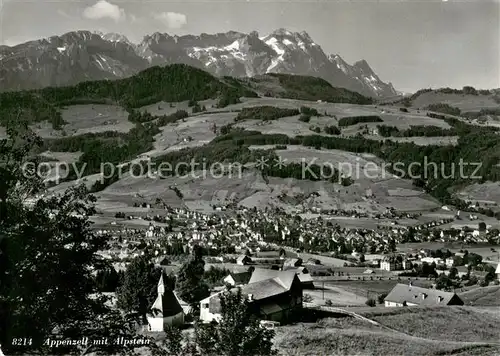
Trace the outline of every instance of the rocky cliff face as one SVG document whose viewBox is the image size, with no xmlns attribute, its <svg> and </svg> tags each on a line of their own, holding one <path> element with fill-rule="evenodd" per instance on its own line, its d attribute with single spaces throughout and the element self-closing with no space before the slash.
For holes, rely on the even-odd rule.
<svg viewBox="0 0 500 356">
<path fill-rule="evenodd" d="M 133 44 L 124 36 L 114 33 L 106 34 L 77 31 L 25 43 L 12 47 L 0 46 L 0 90 L 16 90 L 75 84 L 86 80 L 117 79 L 126 77 L 152 66 L 182 63 L 201 68 L 216 75 L 245 76 L 253 76 L 273 72 L 317 76 L 329 81 L 333 86 L 342 87 L 370 96 L 380 97 L 398 95 L 390 83 L 385 83 L 375 74 L 366 61 L 362 60 L 352 65 L 347 64 L 339 55 L 326 55 L 320 46 L 314 42 L 306 32 L 291 32 L 284 29 L 279 29 L 261 38 L 257 32 L 246 34 L 232 31 L 226 33 L 177 36 L 160 33 L 145 36 L 141 43 Z"/>
</svg>

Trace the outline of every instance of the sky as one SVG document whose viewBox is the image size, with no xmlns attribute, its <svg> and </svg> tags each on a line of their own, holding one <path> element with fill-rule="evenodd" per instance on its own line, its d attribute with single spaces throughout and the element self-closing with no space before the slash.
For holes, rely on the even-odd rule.
<svg viewBox="0 0 500 356">
<path fill-rule="evenodd" d="M 421 88 L 460 87 L 471 85 L 477 88 L 500 88 L 500 0 L 322 0 L 140 0 L 0 0 L 0 44 L 10 45 L 81 29 L 122 33 L 134 42 L 139 42 L 144 35 L 159 32 L 179 35 L 224 32 L 231 30 L 243 32 L 258 31 L 261 36 L 279 28 L 295 31 L 305 30 L 327 54 L 338 54 L 350 64 L 364 58 L 384 82 L 392 82 L 398 91 L 413 92 Z"/>
</svg>

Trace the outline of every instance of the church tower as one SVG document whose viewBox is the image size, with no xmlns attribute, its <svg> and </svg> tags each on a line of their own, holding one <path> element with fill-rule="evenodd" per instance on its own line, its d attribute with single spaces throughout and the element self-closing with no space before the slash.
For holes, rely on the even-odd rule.
<svg viewBox="0 0 500 356">
<path fill-rule="evenodd" d="M 162 273 L 158 283 L 157 292 L 158 290 L 158 295 L 163 295 L 165 292 L 165 288 L 163 276 L 163 273 Z"/>
</svg>

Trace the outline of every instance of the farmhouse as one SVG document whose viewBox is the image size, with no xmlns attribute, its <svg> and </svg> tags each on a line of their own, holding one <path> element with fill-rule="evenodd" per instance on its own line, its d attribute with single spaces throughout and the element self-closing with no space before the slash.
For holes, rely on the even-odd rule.
<svg viewBox="0 0 500 356">
<path fill-rule="evenodd" d="M 497 276 L 497 280 L 498 278 L 500 281 L 500 262 L 497 266 L 497 267 L 495 272 Z"/>
<path fill-rule="evenodd" d="M 257 273 L 254 281 L 250 280 L 249 284 L 240 287 L 242 294 L 248 298 L 252 312 L 264 320 L 276 321 L 283 323 L 292 320 L 296 314 L 296 311 L 302 307 L 302 289 L 298 276 L 292 271 L 276 271 L 268 270 L 274 272 L 279 272 L 277 276 L 272 276 L 267 279 L 265 275 Z M 200 302 L 200 319 L 204 322 L 218 321 L 221 317 L 220 292 L 209 296 Z M 231 292 L 236 292 L 238 288 L 232 288 Z"/>
<path fill-rule="evenodd" d="M 158 295 L 151 308 L 151 312 L 147 315 L 148 327 L 149 331 L 164 331 L 166 326 L 178 326 L 184 324 L 184 312 L 179 301 L 173 292 L 165 289 L 163 278 L 163 274 L 162 273 L 158 285 Z"/>
<path fill-rule="evenodd" d="M 434 289 L 430 289 L 412 286 L 411 284 L 397 284 L 384 299 L 386 307 L 417 306 L 436 306 L 459 305 L 463 305 L 464 303 L 455 293 L 442 291 Z"/>
</svg>

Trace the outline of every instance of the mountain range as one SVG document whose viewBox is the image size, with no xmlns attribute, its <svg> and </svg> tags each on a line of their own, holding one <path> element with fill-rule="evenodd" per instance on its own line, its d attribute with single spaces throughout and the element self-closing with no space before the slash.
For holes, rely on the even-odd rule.
<svg viewBox="0 0 500 356">
<path fill-rule="evenodd" d="M 364 59 L 350 65 L 338 55 L 327 55 L 317 43 L 305 32 L 292 32 L 285 29 L 278 29 L 263 37 L 254 31 L 248 34 L 232 31 L 226 33 L 176 36 L 158 32 L 145 36 L 139 44 L 134 44 L 122 35 L 114 33 L 104 33 L 85 31 L 73 31 L 65 34 L 23 43 L 15 46 L 0 46 L 0 87 L 2 91 L 11 90 L 34 89 L 50 86 L 73 85 L 86 80 L 114 79 L 125 78 L 149 67 L 178 63 L 187 64 L 220 76 L 250 77 L 267 73 L 280 73 L 316 76 L 325 79 L 334 86 L 348 89 L 372 97 L 385 97 L 398 95 L 392 84 L 383 82 Z"/>
</svg>

